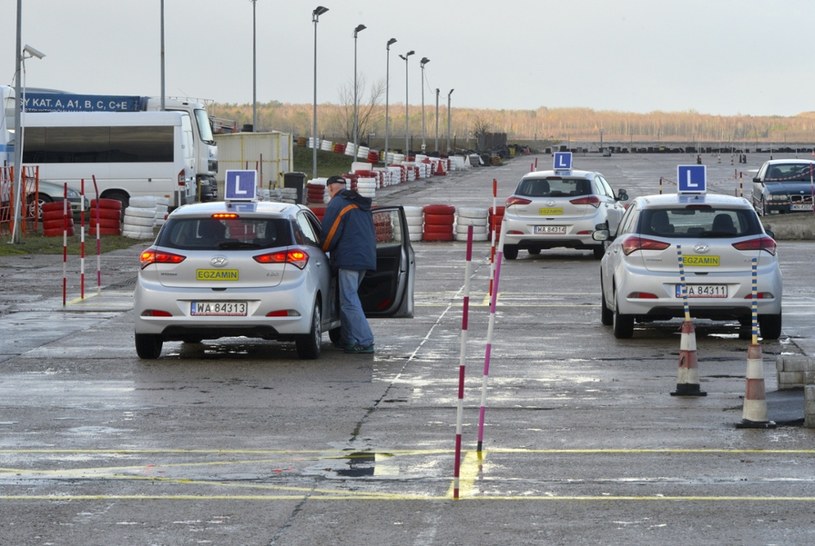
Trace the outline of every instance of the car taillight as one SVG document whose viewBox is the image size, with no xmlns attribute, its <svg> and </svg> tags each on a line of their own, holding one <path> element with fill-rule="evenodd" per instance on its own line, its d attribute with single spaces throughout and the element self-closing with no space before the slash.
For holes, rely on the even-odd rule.
<svg viewBox="0 0 815 546">
<path fill-rule="evenodd" d="M 177 182 L 178 186 L 182 187 L 186 186 L 186 182 L 185 171 L 182 169 L 178 174 Z"/>
<path fill-rule="evenodd" d="M 145 268 L 147 266 L 155 263 L 158 264 L 177 264 L 182 262 L 187 258 L 184 256 L 172 253 L 159 251 L 153 248 L 149 248 L 140 253 L 140 262 L 141 268 Z"/>
<path fill-rule="evenodd" d="M 629 255 L 635 251 L 640 250 L 664 250 L 670 247 L 670 243 L 651 239 L 644 238 L 639 236 L 630 236 L 623 241 L 622 248 L 625 255 Z"/>
<path fill-rule="evenodd" d="M 777 245 L 775 240 L 767 236 L 760 237 L 732 244 L 733 247 L 741 251 L 765 251 L 772 255 L 775 255 L 777 250 Z"/>
<path fill-rule="evenodd" d="M 569 203 L 576 205 L 590 205 L 596 208 L 600 206 L 601 202 L 599 198 L 594 195 L 589 195 L 591 196 L 586 196 L 570 200 Z"/>
<path fill-rule="evenodd" d="M 259 263 L 266 264 L 291 264 L 303 270 L 308 262 L 309 256 L 305 251 L 297 249 L 292 249 L 257 255 L 252 258 Z"/>
<path fill-rule="evenodd" d="M 531 203 L 531 200 L 524 198 L 515 196 L 511 196 L 506 199 L 505 206 L 508 207 L 515 205 L 526 205 Z"/>
</svg>

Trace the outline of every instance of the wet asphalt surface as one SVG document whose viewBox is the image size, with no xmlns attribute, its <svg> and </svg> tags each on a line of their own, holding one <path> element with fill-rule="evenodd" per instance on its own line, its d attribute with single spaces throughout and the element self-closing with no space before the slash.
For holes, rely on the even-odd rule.
<svg viewBox="0 0 815 546">
<path fill-rule="evenodd" d="M 696 322 L 700 383 L 706 397 L 671 397 L 676 386 L 679 340 L 677 321 L 636 328 L 633 340 L 618 340 L 600 323 L 598 266 L 588 251 L 553 250 L 501 264 L 496 314 L 489 316 L 490 252 L 488 243 L 474 243 L 463 399 L 459 499 L 452 499 L 466 244 L 417 242 L 416 317 L 409 320 L 372 320 L 377 346 L 375 356 L 347 355 L 333 348 L 325 335 L 321 360 L 297 361 L 293 345 L 233 338 L 199 344 L 167 343 L 159 361 L 139 361 L 133 345 L 131 294 L 141 245 L 102 256 L 102 287 L 97 295 L 95 257 L 86 261 L 86 299 L 79 300 L 78 263 L 68 262 L 68 306 L 61 306 L 62 256 L 2 258 L 0 271 L 0 544 L 346 544 L 365 543 L 428 545 L 593 543 L 810 544 L 815 540 L 815 432 L 793 422 L 801 395 L 776 393 L 775 358 L 780 354 L 815 354 L 815 286 L 811 281 L 813 241 L 780 241 L 780 253 L 785 282 L 783 337 L 761 345 L 768 395 L 792 401 L 792 419 L 773 429 L 736 429 L 742 415 L 747 344 L 735 334 L 735 324 Z M 389 188 L 376 196 L 380 204 L 492 206 L 492 179 L 497 179 L 499 205 L 537 158 L 521 156 L 500 167 L 484 167 Z M 659 176 L 674 178 L 677 164 L 694 162 L 694 156 L 575 156 L 575 167 L 602 171 L 615 188 L 625 187 L 631 196 L 657 192 Z M 728 158 L 706 158 L 710 186 L 729 193 L 739 186 L 733 171 L 760 165 L 731 166 Z M 483 435 L 478 432 L 483 384 L 487 384 Z M 552 156 L 538 156 L 539 168 L 549 168 Z M 484 364 L 489 349 L 491 366 L 485 380 Z M 789 404 L 779 416 L 790 418 Z"/>
</svg>

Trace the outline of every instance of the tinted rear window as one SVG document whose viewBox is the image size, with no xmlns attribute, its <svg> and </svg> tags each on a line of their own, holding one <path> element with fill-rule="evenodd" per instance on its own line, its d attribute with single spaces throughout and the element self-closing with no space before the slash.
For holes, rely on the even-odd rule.
<svg viewBox="0 0 815 546">
<path fill-rule="evenodd" d="M 760 234 L 762 232 L 760 223 L 754 211 L 747 209 L 718 209 L 709 207 L 699 208 L 687 208 L 683 207 L 670 209 L 649 209 L 643 210 L 640 216 L 640 233 L 647 235 L 681 238 L 686 237 L 713 238 L 726 238 Z"/>
<path fill-rule="evenodd" d="M 568 197 L 588 195 L 592 193 L 590 180 L 583 178 L 567 178 L 554 177 L 550 178 L 530 178 L 522 180 L 515 191 L 515 195 L 529 197 Z"/>
<path fill-rule="evenodd" d="M 159 246 L 179 249 L 202 250 L 254 249 L 279 247 L 292 244 L 291 228 L 287 220 L 280 218 L 244 218 L 219 220 L 208 218 L 170 218 L 160 232 L 157 242 Z"/>
</svg>

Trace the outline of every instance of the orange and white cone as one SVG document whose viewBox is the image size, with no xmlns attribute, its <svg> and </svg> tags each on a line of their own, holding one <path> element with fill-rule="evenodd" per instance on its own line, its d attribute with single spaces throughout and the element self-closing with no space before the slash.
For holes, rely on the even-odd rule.
<svg viewBox="0 0 815 546">
<path fill-rule="evenodd" d="M 742 419 L 741 423 L 737 424 L 737 428 L 774 428 L 776 423 L 769 420 L 765 392 L 765 386 L 763 370 L 763 359 L 760 345 L 753 343 L 748 348 L 746 379 L 746 387 L 744 399 Z"/>
<path fill-rule="evenodd" d="M 695 329 L 692 320 L 684 320 L 681 329 L 681 334 L 679 360 L 676 391 L 669 393 L 673 396 L 706 396 L 707 393 L 700 390 L 699 377 L 697 363 Z"/>
</svg>

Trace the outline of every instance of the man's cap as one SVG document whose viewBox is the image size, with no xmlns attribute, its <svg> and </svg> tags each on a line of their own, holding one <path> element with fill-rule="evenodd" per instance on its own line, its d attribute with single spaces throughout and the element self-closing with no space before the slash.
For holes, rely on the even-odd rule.
<svg viewBox="0 0 815 546">
<path fill-rule="evenodd" d="M 341 184 L 346 185 L 346 181 L 343 177 L 339 176 L 332 176 L 327 179 L 326 184 L 326 185 L 337 184 Z"/>
</svg>

